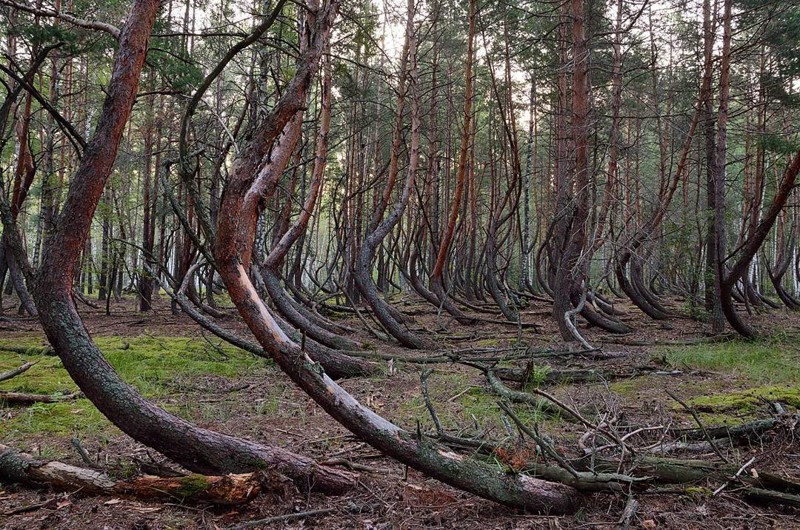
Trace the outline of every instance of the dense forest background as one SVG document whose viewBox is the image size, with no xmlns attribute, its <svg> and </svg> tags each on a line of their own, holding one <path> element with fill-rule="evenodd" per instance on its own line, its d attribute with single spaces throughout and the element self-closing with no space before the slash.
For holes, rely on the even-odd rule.
<svg viewBox="0 0 800 530">
<path fill-rule="evenodd" d="M 798 141 L 794 120 L 798 59 L 792 36 L 797 30 L 797 9 L 785 2 L 508 3 L 482 6 L 442 2 L 384 6 L 359 1 L 342 7 L 326 57 L 332 102 L 329 121 L 322 123 L 322 80 L 310 89 L 302 126 L 274 192 L 262 201 L 254 250 L 260 263 L 309 202 L 313 219 L 284 257 L 267 266 L 278 279 L 270 293 L 291 289 L 316 297 L 345 292 L 350 300 L 384 306 L 375 294 L 412 290 L 463 320 L 457 305 L 490 297 L 510 321 L 529 296 L 554 296 L 556 319 L 588 293 L 582 316 L 612 331 L 627 331 L 601 310 L 605 294 L 628 296 L 652 319 L 669 315 L 658 296 L 675 294 L 685 300 L 682 312 L 723 327 L 720 289 L 748 307 L 798 305 L 797 216 L 792 193 L 779 193 Z M 167 2 L 159 13 L 134 110 L 75 277 L 77 291 L 88 298 L 137 293 L 141 310 L 148 310 L 159 275 L 180 284 L 198 258 L 202 273 L 190 283 L 191 298 L 213 304 L 218 281 L 206 259 L 231 161 L 260 118 L 274 105 L 297 65 L 297 6 L 222 2 Z M 5 3 L 3 81 L 18 97 L 6 100 L 2 158 L 4 195 L 19 228 L 34 268 L 86 142 L 95 126 L 110 71 L 116 29 L 99 22 L 124 19 L 126 4 L 26 6 Z M 26 290 L 7 251 L 0 260 L 5 295 Z M 382 324 L 406 346 L 420 339 L 400 330 L 390 307 L 381 307 Z M 327 137 L 327 165 L 319 178 L 311 173 L 321 133 Z M 387 233 L 368 239 L 397 208 L 400 212 Z M 752 335 L 745 322 L 730 313 L 735 329 Z M 765 238 L 756 233 L 762 221 L 775 226 Z M 782 207 L 772 220 L 769 211 L 776 194 Z M 756 253 L 746 243 L 759 238 Z"/>
<path fill-rule="evenodd" d="M 431 447 L 429 439 L 458 445 L 438 420 L 422 372 L 419 383 L 436 432 L 403 430 L 335 381 L 394 372 L 398 351 L 439 352 L 409 363 L 461 362 L 480 371 L 503 400 L 557 408 L 607 442 L 622 462 L 635 452 L 626 441 L 638 428 L 586 418 L 578 409 L 548 394 L 523 398 L 499 380 L 516 381 L 524 389 L 535 370 L 530 352 L 515 351 L 530 335 L 546 333 L 570 354 L 617 359 L 597 346 L 596 337 L 634 346 L 652 330 L 694 329 L 716 341 L 729 338 L 729 331 L 749 340 L 795 328 L 792 312 L 800 310 L 800 219 L 795 184 L 800 168 L 800 48 L 800 7 L 786 0 L 430 1 L 385 2 L 184 0 L 86 1 L 0 0 L 2 38 L 0 128 L 0 316 L 9 323 L 35 317 L 80 392 L 122 431 L 189 470 L 210 475 L 277 466 L 285 475 L 329 493 L 353 487 L 353 474 L 290 452 L 205 429 L 153 403 L 108 363 L 84 324 L 84 316 L 135 310 L 145 320 L 164 314 L 184 315 L 228 343 L 271 361 L 339 423 L 379 451 L 447 484 L 513 507 L 544 513 L 574 513 L 577 492 L 630 487 L 642 478 L 573 465 L 502 402 L 502 411 L 554 466 L 526 476 Z M 513 357 L 464 358 L 448 349 L 482 325 L 514 335 Z M 731 465 L 701 423 L 705 446 Z M 230 323 L 234 308 L 248 329 Z"/>
</svg>

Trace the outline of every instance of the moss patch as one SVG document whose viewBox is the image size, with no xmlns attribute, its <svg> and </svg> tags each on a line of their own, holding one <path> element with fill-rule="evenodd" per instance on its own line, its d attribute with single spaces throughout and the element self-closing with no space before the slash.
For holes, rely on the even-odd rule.
<svg viewBox="0 0 800 530">
<path fill-rule="evenodd" d="M 86 399 L 50 404 L 37 403 L 25 408 L 15 407 L 11 409 L 11 418 L 5 421 L 3 438 L 17 439 L 20 435 L 41 434 L 49 434 L 61 436 L 68 436 L 80 433 L 81 435 L 113 430 L 111 423 Z"/>
<path fill-rule="evenodd" d="M 204 491 L 209 488 L 209 483 L 206 477 L 201 475 L 194 474 L 180 478 L 180 486 L 176 491 L 177 494 L 182 497 L 188 497 Z"/>
<path fill-rule="evenodd" d="M 634 379 L 625 379 L 611 383 L 609 387 L 611 391 L 625 397 L 635 397 L 638 393 L 644 381 L 644 378 L 638 378 Z"/>
<path fill-rule="evenodd" d="M 779 402 L 794 408 L 800 407 L 800 388 L 785 386 L 763 386 L 739 391 L 695 397 L 687 400 L 687 404 L 703 412 L 737 411 L 749 412 L 763 406 L 765 401 L 774 402 Z"/>
<path fill-rule="evenodd" d="M 196 389 L 195 379 L 210 375 L 232 379 L 266 369 L 272 363 L 229 346 L 215 347 L 201 339 L 150 336 L 144 335 L 135 338 L 99 337 L 95 342 L 123 379 L 132 385 L 147 398 L 154 399 L 164 398 L 172 393 Z M 11 441 L 25 435 L 41 433 L 66 436 L 77 433 L 100 433 L 113 429 L 110 423 L 86 398 L 72 401 L 50 404 L 37 404 L 27 407 L 9 406 L 0 402 L 0 412 L 3 416 L 3 427 L 0 440 Z M 0 383 L 0 390 L 41 394 L 62 394 L 74 392 L 78 390 L 58 357 L 47 357 L 39 355 L 24 355 L 0 350 L 0 372 L 13 369 L 28 361 L 40 361 L 34 367 L 13 379 Z M 0 345 L 20 347 L 41 347 L 41 339 L 33 338 L 28 340 L 0 341 Z M 188 417 L 188 411 L 176 410 L 180 414 Z"/>
</svg>

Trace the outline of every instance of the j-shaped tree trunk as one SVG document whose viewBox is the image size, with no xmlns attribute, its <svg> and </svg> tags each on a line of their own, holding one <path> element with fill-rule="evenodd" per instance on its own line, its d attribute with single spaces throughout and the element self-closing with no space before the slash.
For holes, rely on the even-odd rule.
<svg viewBox="0 0 800 530">
<path fill-rule="evenodd" d="M 410 199 L 419 160 L 420 138 L 419 96 L 416 84 L 416 49 L 414 31 L 414 0 L 408 0 L 406 32 L 401 60 L 400 83 L 397 101 L 396 120 L 393 134 L 387 183 L 382 196 L 378 201 L 378 205 L 370 223 L 370 231 L 364 240 L 355 264 L 353 275 L 360 292 L 374 311 L 376 317 L 387 331 L 402 344 L 407 347 L 421 349 L 431 349 L 437 347 L 435 342 L 417 335 L 405 327 L 402 321 L 403 317 L 380 297 L 372 277 L 372 262 L 379 246 L 399 221 Z M 411 92 L 411 113 L 412 121 L 409 160 L 405 185 L 390 214 L 384 220 L 383 215 L 388 208 L 399 170 L 398 163 L 402 138 L 403 114 L 406 92 L 409 88 Z"/>
<path fill-rule="evenodd" d="M 289 297 L 288 293 L 281 283 L 280 277 L 273 267 L 266 265 L 259 269 L 264 286 L 279 312 L 293 325 L 304 331 L 309 337 L 322 344 L 334 349 L 355 351 L 359 349 L 358 344 L 352 340 L 322 328 L 308 318 L 300 310 Z"/>
<path fill-rule="evenodd" d="M 787 243 L 784 243 L 783 238 L 779 236 L 778 251 L 774 266 L 767 265 L 767 272 L 776 294 L 784 305 L 788 308 L 795 311 L 800 310 L 800 301 L 788 290 L 783 286 L 783 279 L 790 267 L 794 250 L 797 240 L 797 225 L 793 223 Z"/>
<path fill-rule="evenodd" d="M 31 103 L 32 97 L 30 92 L 26 98 L 16 125 L 17 153 L 10 207 L 10 223 L 6 229 L 15 229 L 17 219 L 33 182 L 36 171 L 28 140 L 31 116 Z M 7 247 L 10 243 L 6 236 L 0 236 L 0 246 L 3 250 L 0 254 L 0 290 L 2 289 L 6 273 L 10 275 L 10 282 L 20 301 L 20 314 L 26 312 L 34 317 L 38 314 L 29 290 L 30 275 L 24 273 L 27 263 L 27 259 L 10 251 Z M 8 94 L 8 99 L 3 105 L 0 129 L 3 129 L 9 116 L 10 107 L 19 95 L 18 90 Z M 33 61 L 36 69 L 53 47 L 49 47 Z M 27 82 L 31 80 L 35 70 L 31 69 L 26 77 Z"/>
<path fill-rule="evenodd" d="M 511 475 L 493 467 L 448 451 L 422 435 L 403 430 L 364 406 L 327 376 L 322 368 L 305 355 L 280 329 L 251 282 L 247 272 L 251 260 L 250 249 L 256 227 L 257 207 L 256 203 L 259 181 L 247 160 L 250 154 L 259 150 L 251 141 L 237 161 L 223 195 L 218 224 L 215 256 L 221 275 L 227 286 L 232 300 L 258 341 L 288 376 L 337 420 L 361 438 L 383 452 L 433 477 L 470 492 L 508 505 L 551 514 L 570 513 L 576 509 L 577 493 L 572 488 L 522 475 Z M 319 12 L 318 16 L 331 22 L 338 3 L 334 0 Z M 317 63 L 302 64 L 298 75 L 313 75 Z M 303 102 L 284 97 L 289 113 L 300 108 Z M 277 127 L 291 116 L 272 111 Z M 318 38 L 328 38 L 328 31 Z"/>
<path fill-rule="evenodd" d="M 473 322 L 453 302 L 445 288 L 443 278 L 444 268 L 447 263 L 451 245 L 455 235 L 457 219 L 462 206 L 462 199 L 466 182 L 469 148 L 472 139 L 473 73 L 474 49 L 476 18 L 476 0 L 471 0 L 469 4 L 469 22 L 467 40 L 467 54 L 464 73 L 465 79 L 465 85 L 463 117 L 463 129 L 459 153 L 455 192 L 447 225 L 441 238 L 434 266 L 430 278 L 431 291 L 436 297 L 440 305 L 461 323 L 468 323 Z"/>
<path fill-rule="evenodd" d="M 640 252 L 653 236 L 665 217 L 679 183 L 686 178 L 690 165 L 690 154 L 700 117 L 706 112 L 705 101 L 710 96 L 713 61 L 710 52 L 705 56 L 704 73 L 694 114 L 684 141 L 674 173 L 669 178 L 665 170 L 661 175 L 660 192 L 656 206 L 647 220 L 638 227 L 619 251 L 614 267 L 614 271 L 620 287 L 636 306 L 653 319 L 660 320 L 669 318 L 669 313 L 648 291 L 641 277 Z"/>
<path fill-rule="evenodd" d="M 574 64 L 571 104 L 571 139 L 574 147 L 572 168 L 567 167 L 566 137 L 561 139 L 559 150 L 559 166 L 557 178 L 556 225 L 551 243 L 550 265 L 552 270 L 550 285 L 554 297 L 553 317 L 558 324 L 559 332 L 564 340 L 573 340 L 573 334 L 566 323 L 565 314 L 573 309 L 572 294 L 582 288 L 588 265 L 582 258 L 587 242 L 587 223 L 590 211 L 590 173 L 588 153 L 588 137 L 589 89 L 588 66 L 589 56 L 585 20 L 585 4 L 583 0 L 573 0 L 562 5 L 562 21 L 572 18 L 572 52 Z M 566 79 L 563 73 L 559 77 L 559 93 L 562 105 L 566 106 Z M 562 61 L 566 58 L 566 27 L 561 32 L 562 43 L 560 53 Z M 561 134 L 566 134 L 566 120 L 564 116 L 559 117 Z M 571 169 L 575 172 L 573 179 L 567 176 Z M 571 5 L 571 13 L 567 13 Z"/>
<path fill-rule="evenodd" d="M 720 301 L 724 315 L 729 324 L 740 334 L 749 338 L 756 337 L 756 332 L 748 324 L 743 321 L 737 312 L 732 299 L 733 290 L 737 283 L 747 271 L 754 257 L 763 244 L 782 209 L 786 204 L 795 184 L 800 168 L 800 151 L 798 151 L 784 171 L 781 181 L 770 206 L 757 226 L 734 255 L 736 260 L 721 282 L 721 296 Z"/>
<path fill-rule="evenodd" d="M 322 328 L 311 321 L 292 304 L 285 289 L 280 284 L 280 278 L 277 272 L 292 246 L 305 231 L 310 220 L 322 188 L 327 160 L 328 140 L 331 118 L 331 73 L 330 60 L 326 58 L 321 93 L 321 115 L 310 189 L 307 197 L 295 222 L 287 228 L 267 256 L 261 269 L 262 278 L 270 296 L 284 315 L 293 323 L 315 340 L 331 347 L 346 350 L 357 350 L 357 343 Z M 354 359 L 332 352 L 341 367 L 345 368 L 349 366 L 353 374 L 371 373 L 376 367 L 359 359 Z"/>
<path fill-rule="evenodd" d="M 124 129 L 136 95 L 140 73 L 145 59 L 149 37 L 161 0 L 136 0 L 119 38 L 119 45 L 107 93 L 95 132 L 82 157 L 78 168 L 70 183 L 69 191 L 55 230 L 45 243 L 34 294 L 43 328 L 64 366 L 86 396 L 107 417 L 125 433 L 167 456 L 188 469 L 202 473 L 241 472 L 268 466 L 290 477 L 300 486 L 341 493 L 355 485 L 352 474 L 317 465 L 314 461 L 283 449 L 265 446 L 200 428 L 149 403 L 131 386 L 122 381 L 93 342 L 81 320 L 71 296 L 74 271 L 90 229 L 93 216 L 112 168 Z"/>
</svg>

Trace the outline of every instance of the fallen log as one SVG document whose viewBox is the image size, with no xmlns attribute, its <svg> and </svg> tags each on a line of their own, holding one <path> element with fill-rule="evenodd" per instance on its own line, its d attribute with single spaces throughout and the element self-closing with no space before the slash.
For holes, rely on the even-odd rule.
<svg viewBox="0 0 800 530">
<path fill-rule="evenodd" d="M 615 472 L 601 472 L 587 469 L 575 470 L 544 463 L 538 458 L 536 449 L 527 451 L 523 448 L 499 446 L 488 440 L 479 438 L 462 438 L 441 432 L 437 436 L 438 440 L 457 450 L 468 448 L 472 455 L 478 455 L 486 461 L 501 462 L 508 468 L 507 473 L 514 474 L 523 471 L 533 477 L 556 483 L 562 483 L 582 492 L 605 492 L 616 493 L 633 489 L 647 489 L 651 484 L 650 477 L 637 477 Z"/>
<path fill-rule="evenodd" d="M 752 487 L 772 491 L 800 494 L 800 483 L 769 472 L 761 471 L 751 474 L 738 472 L 741 468 L 737 465 L 703 460 L 687 460 L 672 458 L 648 457 L 633 458 L 628 474 L 632 475 L 635 470 L 635 476 L 648 476 L 652 483 L 669 484 L 688 484 L 711 480 L 720 482 L 737 481 Z M 595 472 L 617 472 L 620 465 L 619 461 L 613 460 L 595 460 L 593 468 Z"/>
<path fill-rule="evenodd" d="M 683 374 L 678 370 L 666 370 L 648 367 L 635 367 L 615 370 L 593 369 L 548 370 L 541 378 L 541 384 L 548 385 L 588 382 L 608 381 L 613 380 L 631 378 L 643 375 L 674 376 Z M 526 368 L 495 368 L 494 370 L 497 376 L 504 380 L 526 384 L 538 378 L 533 377 L 534 372 Z"/>
<path fill-rule="evenodd" d="M 8 446 L 0 445 L 0 480 L 30 484 L 46 484 L 56 488 L 68 490 L 79 489 L 84 492 L 135 498 L 141 500 L 178 500 L 182 502 L 200 502 L 221 505 L 236 505 L 248 502 L 264 491 L 280 491 L 285 493 L 291 485 L 291 481 L 276 472 L 261 471 L 254 473 L 213 476 L 195 474 L 178 477 L 143 476 L 126 480 L 115 480 L 104 473 L 55 461 L 39 461 L 29 454 L 18 452 Z"/>
<path fill-rule="evenodd" d="M 50 395 L 44 394 L 37 394 L 13 392 L 0 392 L 0 402 L 4 402 L 10 404 L 22 404 L 45 403 L 55 403 L 77 399 L 78 397 L 82 396 L 82 392 L 76 392 L 68 394 L 54 394 Z"/>
<path fill-rule="evenodd" d="M 0 381 L 5 381 L 13 378 L 20 375 L 28 370 L 40 361 L 34 362 L 27 362 L 17 368 L 0 374 Z"/>
<path fill-rule="evenodd" d="M 654 455 L 666 455 L 672 453 L 713 453 L 714 449 L 709 441 L 685 442 L 687 441 L 675 441 L 671 442 L 664 442 L 649 448 L 647 452 Z M 732 440 L 727 438 L 717 438 L 712 440 L 714 444 L 717 448 L 727 448 L 735 446 Z"/>
<path fill-rule="evenodd" d="M 796 414 L 785 414 L 778 417 L 758 420 L 738 425 L 705 428 L 705 434 L 702 429 L 674 429 L 669 431 L 678 440 L 662 443 L 652 447 L 647 451 L 653 454 L 665 454 L 673 452 L 714 452 L 714 446 L 721 447 L 733 447 L 758 441 L 771 432 L 779 432 L 782 427 L 787 434 L 797 430 L 800 417 Z"/>
<path fill-rule="evenodd" d="M 796 414 L 788 414 L 770 418 L 751 422 L 734 426 L 726 426 L 706 428 L 708 435 L 713 438 L 729 438 L 739 440 L 751 440 L 760 436 L 782 425 L 786 426 L 791 430 L 796 430 L 800 420 L 800 415 Z M 700 429 L 675 430 L 672 434 L 691 440 L 697 440 L 706 437 Z"/>
<path fill-rule="evenodd" d="M 791 506 L 796 508 L 800 508 L 800 496 L 796 495 L 757 488 L 747 488 L 745 491 L 745 496 L 748 501 L 755 502 L 781 504 Z"/>
</svg>

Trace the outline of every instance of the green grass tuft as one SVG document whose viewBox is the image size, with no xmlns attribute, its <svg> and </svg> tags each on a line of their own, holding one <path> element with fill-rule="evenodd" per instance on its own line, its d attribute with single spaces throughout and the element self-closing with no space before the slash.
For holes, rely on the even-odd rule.
<svg viewBox="0 0 800 530">
<path fill-rule="evenodd" d="M 757 414 L 769 402 L 779 402 L 797 410 L 800 405 L 800 350 L 797 335 L 782 333 L 752 341 L 740 340 L 669 348 L 655 353 L 677 368 L 687 367 L 726 373 L 732 378 L 704 382 L 699 389 L 701 395 L 688 398 L 686 403 L 699 412 L 707 424 L 729 424 L 741 422 L 743 418 Z M 680 405 L 674 404 L 673 409 L 681 409 Z M 695 386 L 688 384 L 687 389 Z"/>
<path fill-rule="evenodd" d="M 665 356 L 672 365 L 679 368 L 685 365 L 694 368 L 726 371 L 752 382 L 760 384 L 796 383 L 800 381 L 800 347 L 798 347 L 798 337 L 784 334 L 753 341 L 735 340 L 726 342 L 669 348 L 656 353 Z"/>
</svg>

